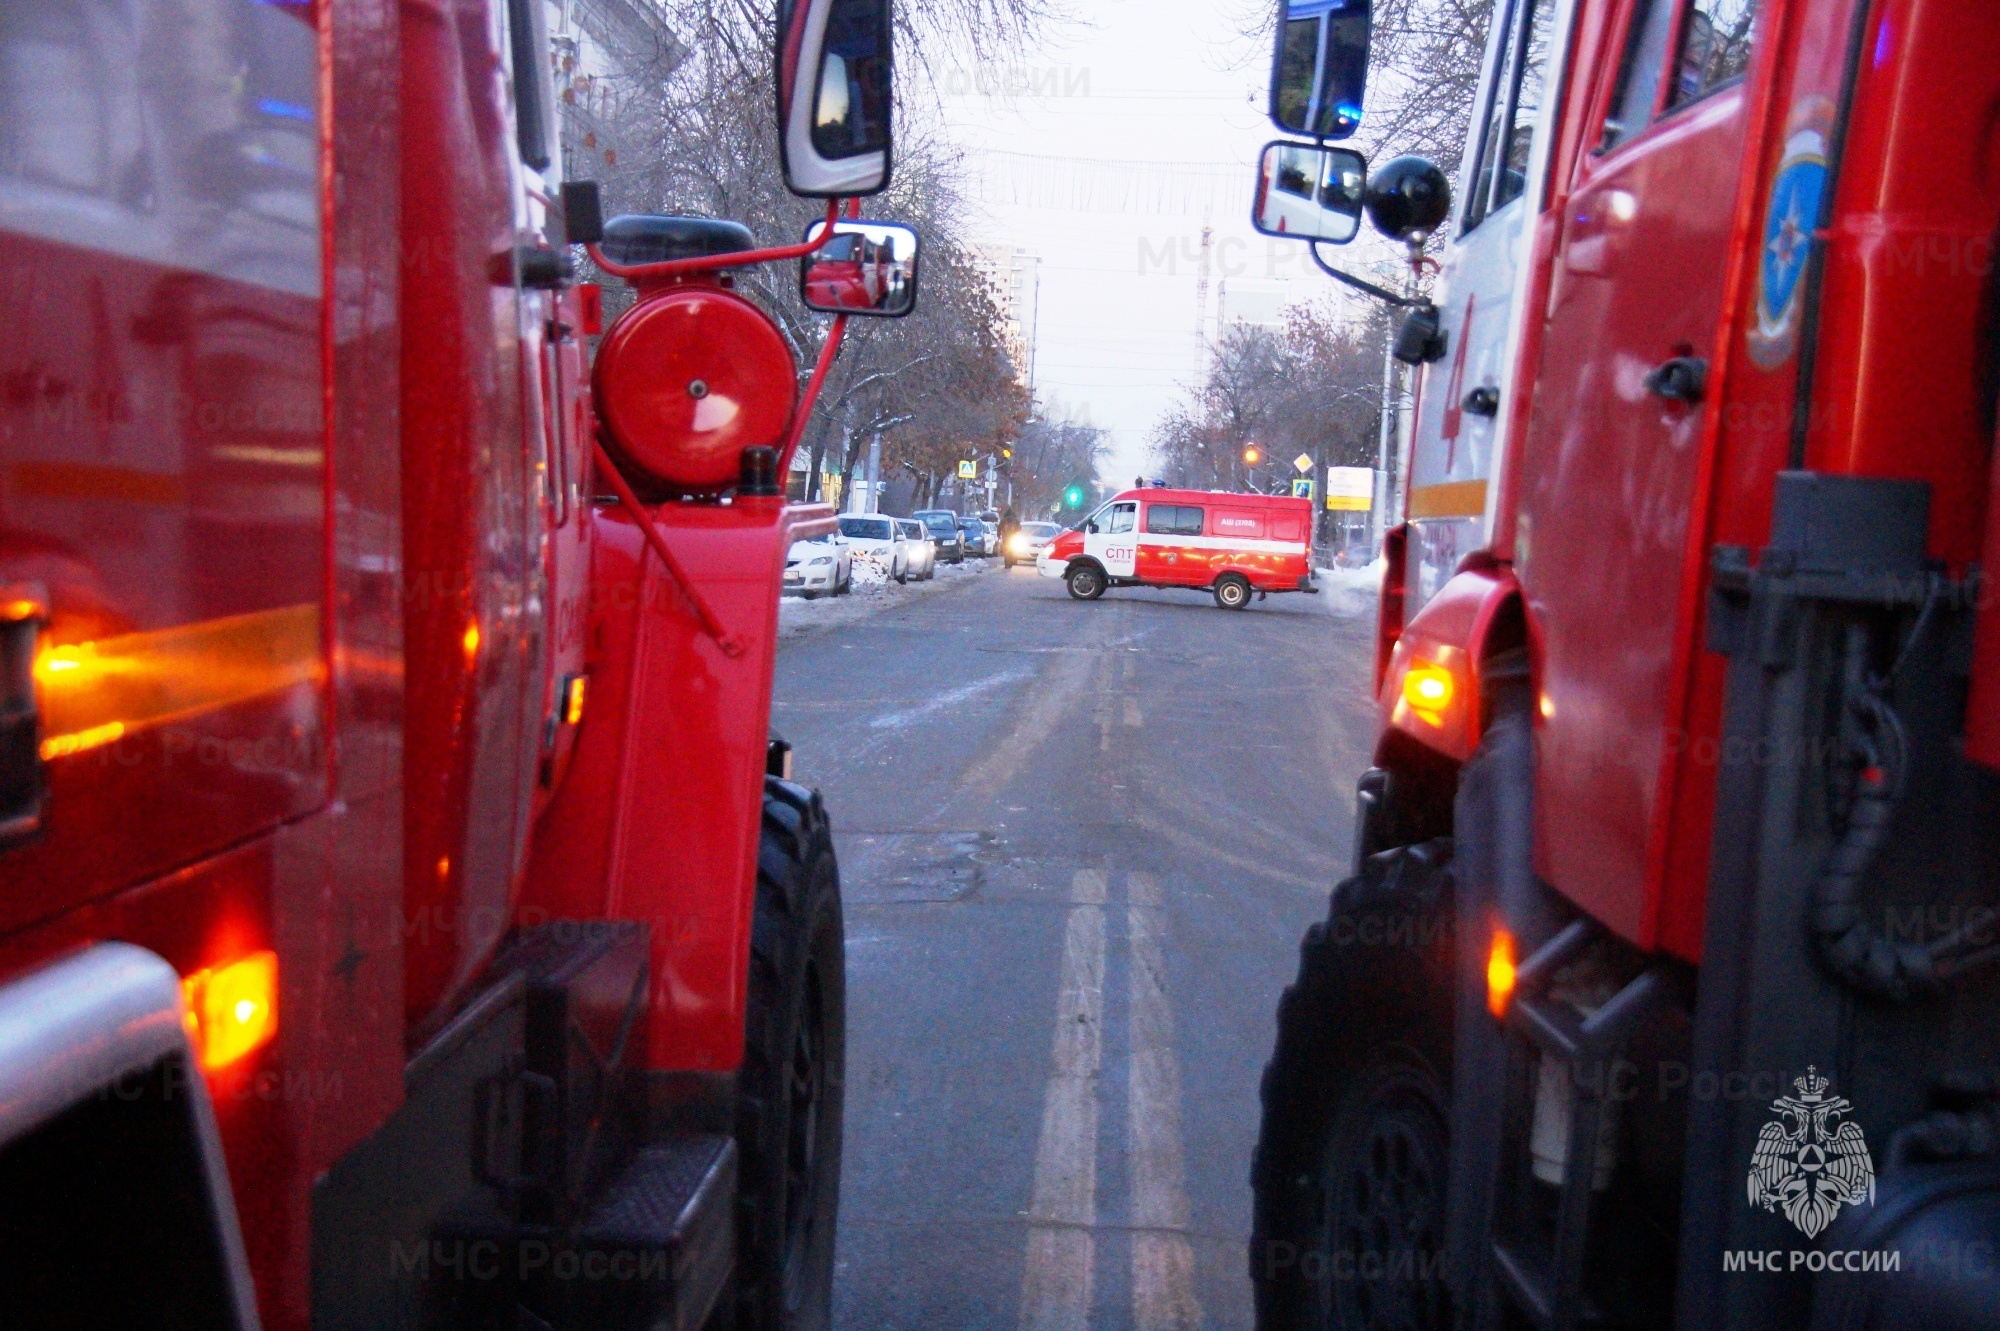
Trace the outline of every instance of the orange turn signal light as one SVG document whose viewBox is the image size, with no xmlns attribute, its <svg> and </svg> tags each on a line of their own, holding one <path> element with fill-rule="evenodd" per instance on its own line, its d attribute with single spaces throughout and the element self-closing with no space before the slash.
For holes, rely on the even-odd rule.
<svg viewBox="0 0 2000 1331">
<path fill-rule="evenodd" d="M 202 1069 L 212 1072 L 231 1065 L 270 1041 L 277 1030 L 278 962 L 274 951 L 263 950 L 221 967 L 204 968 L 182 979 L 188 1033 Z"/>
<path fill-rule="evenodd" d="M 1516 985 L 1517 972 L 1515 939 L 1506 929 L 1496 929 L 1493 936 L 1486 971 L 1488 989 L 1487 1002 L 1489 1010 L 1496 1019 L 1504 1017 Z"/>
<path fill-rule="evenodd" d="M 1415 710 L 1433 714 L 1441 712 L 1451 704 L 1455 695 L 1455 682 L 1450 671 L 1442 667 L 1420 662 L 1412 666 L 1403 678 L 1403 699 Z"/>
</svg>

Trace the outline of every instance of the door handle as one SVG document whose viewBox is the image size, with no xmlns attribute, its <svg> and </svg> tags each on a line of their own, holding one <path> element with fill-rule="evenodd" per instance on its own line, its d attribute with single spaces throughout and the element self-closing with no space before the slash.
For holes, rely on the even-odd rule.
<svg viewBox="0 0 2000 1331">
<path fill-rule="evenodd" d="M 1699 403 L 1704 397 L 1707 368 L 1706 359 L 1690 356 L 1678 356 L 1665 361 L 1646 376 L 1644 383 L 1647 390 L 1665 399 L 1678 401 L 1691 405 Z"/>
<path fill-rule="evenodd" d="M 40 755 L 41 727 L 33 671 L 40 632 L 48 617 L 47 592 L 38 584 L 0 585 L 0 848 L 31 836 L 41 829 L 46 794 L 45 768 Z"/>
</svg>

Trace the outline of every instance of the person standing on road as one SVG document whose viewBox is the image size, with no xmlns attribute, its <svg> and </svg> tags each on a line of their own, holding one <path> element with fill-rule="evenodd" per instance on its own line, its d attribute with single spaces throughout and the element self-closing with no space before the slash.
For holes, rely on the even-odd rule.
<svg viewBox="0 0 2000 1331">
<path fill-rule="evenodd" d="M 1003 549 L 1008 539 L 1020 524 L 1015 510 L 1010 506 L 1002 512 L 998 525 L 999 536 Z"/>
</svg>

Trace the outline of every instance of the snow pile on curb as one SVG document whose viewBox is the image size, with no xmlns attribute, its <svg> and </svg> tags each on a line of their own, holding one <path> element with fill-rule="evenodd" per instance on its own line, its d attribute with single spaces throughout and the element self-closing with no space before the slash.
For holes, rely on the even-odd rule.
<svg viewBox="0 0 2000 1331">
<path fill-rule="evenodd" d="M 1355 618 L 1375 613 L 1386 568 L 1386 561 L 1378 557 L 1374 562 L 1359 568 L 1321 568 L 1316 570 L 1315 578 L 1327 610 L 1339 618 Z"/>
<path fill-rule="evenodd" d="M 891 581 L 888 567 L 874 554 L 867 552 L 855 552 L 852 557 L 851 584 L 856 590 L 884 586 Z"/>
</svg>

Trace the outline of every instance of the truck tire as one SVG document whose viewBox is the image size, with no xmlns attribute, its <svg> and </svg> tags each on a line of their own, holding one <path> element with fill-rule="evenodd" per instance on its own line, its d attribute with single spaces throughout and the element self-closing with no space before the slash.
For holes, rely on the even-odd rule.
<svg viewBox="0 0 2000 1331">
<path fill-rule="evenodd" d="M 1231 610 L 1241 610 L 1246 608 L 1251 598 L 1252 590 L 1248 581 L 1240 575 L 1232 573 L 1223 575 L 1215 584 L 1213 594 L 1218 607 Z"/>
<path fill-rule="evenodd" d="M 1101 569 L 1091 564 L 1079 564 L 1071 567 L 1065 574 L 1065 584 L 1070 597 L 1081 600 L 1094 600 L 1100 598 L 1106 587 L 1106 578 Z"/>
<path fill-rule="evenodd" d="M 829 1324 L 841 1157 L 844 1066 L 844 941 L 838 872 L 828 819 L 817 792 L 774 777 L 766 777 L 749 966 L 744 1063 L 739 1077 L 736 1133 L 740 1155 L 737 1273 L 738 1331 L 817 1331 Z"/>
<path fill-rule="evenodd" d="M 1253 1214 L 1250 1263 L 1259 1331 L 1443 1330 L 1451 1325 L 1450 1299 L 1440 1269 L 1446 1209 L 1453 992 L 1451 842 L 1442 839 L 1379 854 L 1333 891 L 1328 920 L 1312 925 L 1302 943 L 1298 978 L 1280 998 L 1276 1047 L 1262 1079 L 1262 1127 L 1252 1166 Z"/>
</svg>

